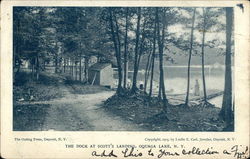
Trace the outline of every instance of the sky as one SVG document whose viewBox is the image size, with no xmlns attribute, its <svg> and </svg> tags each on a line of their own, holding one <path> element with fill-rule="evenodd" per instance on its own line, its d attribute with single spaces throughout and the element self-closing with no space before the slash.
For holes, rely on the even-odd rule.
<svg viewBox="0 0 250 159">
<path fill-rule="evenodd" d="M 216 39 L 217 40 L 221 42 L 225 41 L 226 33 L 225 35 L 225 30 L 217 31 L 215 30 L 219 27 L 215 25 L 213 27 L 206 32 L 206 36 L 205 41 L 211 41 Z M 190 34 L 191 30 L 190 28 L 186 28 L 184 25 L 180 24 L 176 24 L 168 27 L 168 31 L 172 33 L 175 33 L 177 37 L 179 37 L 185 33 L 187 33 L 187 35 L 191 35 Z M 197 42 L 201 43 L 202 39 L 202 31 L 197 29 L 195 29 L 194 32 L 194 36 Z M 199 16 L 200 15 L 202 15 L 202 8 L 197 8 L 196 11 L 195 26 L 197 26 L 200 20 L 201 20 Z M 215 18 L 218 22 L 223 24 L 224 26 L 226 22 L 225 14 L 222 14 Z M 187 18 L 192 18 L 190 14 L 191 13 L 189 13 L 185 11 L 181 11 L 181 15 Z M 224 45 L 219 45 L 218 47 L 222 48 L 226 47 Z M 213 12 L 214 11 L 218 10 L 218 8 L 212 8 Z M 191 39 L 190 38 L 190 37 L 191 36 L 185 38 Z M 189 26 L 191 27 L 191 23 Z"/>
</svg>

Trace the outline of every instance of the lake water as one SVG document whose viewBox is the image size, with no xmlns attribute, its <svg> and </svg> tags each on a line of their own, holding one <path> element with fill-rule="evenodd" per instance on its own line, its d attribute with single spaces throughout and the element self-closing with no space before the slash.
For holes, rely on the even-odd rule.
<svg viewBox="0 0 250 159">
<path fill-rule="evenodd" d="M 166 67 L 164 68 L 165 86 L 167 91 L 172 91 L 172 93 L 177 94 L 185 93 L 186 92 L 187 84 L 187 68 L 185 67 L 178 67 L 171 66 L 173 67 Z M 206 86 L 208 90 L 218 90 L 222 91 L 224 88 L 224 69 L 218 68 L 210 68 L 206 67 L 205 70 Z M 202 91 L 202 81 L 201 68 L 197 67 L 191 67 L 190 72 L 190 89 L 193 90 L 195 83 L 197 79 L 200 86 L 200 90 Z M 154 72 L 154 82 L 157 86 L 159 79 L 159 70 L 156 69 Z M 144 71 L 140 71 L 138 75 L 138 79 L 139 81 L 144 82 Z M 132 76 L 133 76 L 132 72 L 129 72 L 129 77 L 132 81 Z"/>
<path fill-rule="evenodd" d="M 175 94 L 184 94 L 186 93 L 187 85 L 187 67 L 185 66 L 166 66 L 168 67 L 164 67 L 165 87 L 168 95 Z M 206 86 L 207 92 L 212 91 L 223 91 L 224 89 L 224 68 L 219 67 L 217 68 L 206 66 L 205 68 L 205 72 Z M 200 90 L 200 94 L 202 97 L 203 93 L 202 76 L 201 67 L 197 66 L 191 66 L 190 73 L 190 93 L 192 94 L 194 91 L 195 81 L 198 80 Z M 154 92 L 157 93 L 158 89 L 157 87 L 159 79 L 159 69 L 155 69 L 154 74 L 154 83 L 155 87 Z M 221 107 L 222 101 L 222 96 L 221 96 L 214 98 L 209 101 L 210 102 L 218 107 Z M 140 70 L 138 74 L 138 78 L 139 82 L 137 83 L 144 83 L 144 70 Z M 129 79 L 132 81 L 133 72 L 131 70 L 129 73 Z"/>
</svg>

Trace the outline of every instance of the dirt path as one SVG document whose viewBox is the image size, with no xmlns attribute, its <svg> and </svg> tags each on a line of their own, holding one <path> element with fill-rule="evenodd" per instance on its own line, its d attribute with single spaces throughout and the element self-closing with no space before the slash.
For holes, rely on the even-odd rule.
<svg viewBox="0 0 250 159">
<path fill-rule="evenodd" d="M 62 89 L 65 95 L 64 97 L 50 102 L 51 106 L 48 111 L 48 115 L 45 118 L 43 129 L 45 131 L 49 130 L 50 131 L 92 131 L 97 130 L 106 131 L 119 130 L 134 131 L 142 129 L 130 122 L 122 120 L 120 117 L 116 116 L 105 111 L 102 107 L 101 103 L 115 93 L 112 91 L 106 91 L 94 94 L 81 95 L 75 94 L 70 93 L 67 87 L 63 86 Z"/>
</svg>

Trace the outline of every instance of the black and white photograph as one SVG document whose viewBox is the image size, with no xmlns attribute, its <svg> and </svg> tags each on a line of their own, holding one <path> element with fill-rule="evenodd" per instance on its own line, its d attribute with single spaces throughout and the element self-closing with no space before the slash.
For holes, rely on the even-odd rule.
<svg viewBox="0 0 250 159">
<path fill-rule="evenodd" d="M 13 91 L 13 131 L 133 131 L 214 132 L 235 131 L 234 80 L 234 58 L 237 54 L 234 50 L 234 7 L 166 7 L 162 6 L 154 7 L 131 7 L 127 6 L 113 7 L 100 6 L 96 7 L 66 6 L 13 6 L 13 49 L 12 75 Z"/>
</svg>

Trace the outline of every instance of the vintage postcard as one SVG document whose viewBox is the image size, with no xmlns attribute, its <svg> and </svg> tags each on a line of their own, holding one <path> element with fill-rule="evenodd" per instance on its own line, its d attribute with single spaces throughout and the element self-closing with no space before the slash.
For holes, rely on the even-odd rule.
<svg viewBox="0 0 250 159">
<path fill-rule="evenodd" d="M 150 159 L 179 158 L 213 158 L 240 159 L 249 158 L 249 129 L 250 81 L 249 60 L 249 1 L 243 1 L 60 1 L 5 1 L 1 2 L 1 134 L 1 158 L 8 158 L 146 158 Z"/>
</svg>

